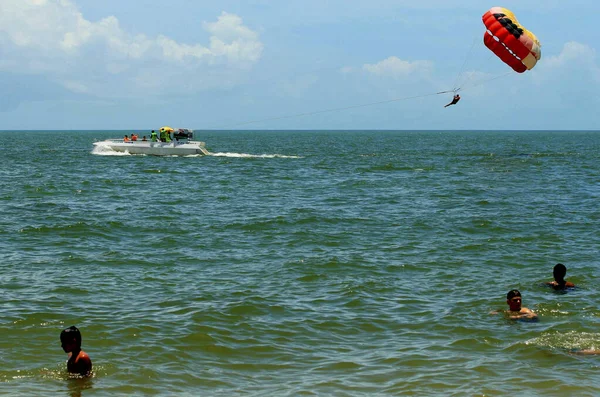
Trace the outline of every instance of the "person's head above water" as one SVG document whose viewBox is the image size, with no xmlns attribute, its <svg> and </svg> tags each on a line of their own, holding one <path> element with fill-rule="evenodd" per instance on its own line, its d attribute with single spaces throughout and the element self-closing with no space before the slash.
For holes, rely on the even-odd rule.
<svg viewBox="0 0 600 397">
<path fill-rule="evenodd" d="M 556 281 L 563 280 L 566 275 L 567 270 L 565 265 L 559 263 L 554 266 L 553 270 L 553 274 Z"/>
<path fill-rule="evenodd" d="M 521 294 L 519 290 L 513 289 L 507 293 L 507 303 L 509 306 L 511 311 L 520 311 L 521 309 L 522 299 Z"/>
<path fill-rule="evenodd" d="M 70 347 L 73 343 L 75 345 L 72 347 L 80 348 L 82 340 L 80 331 L 77 327 L 73 326 L 67 328 L 62 331 L 60 335 L 61 345 L 66 352 L 70 351 L 72 349 L 66 350 Z"/>
</svg>

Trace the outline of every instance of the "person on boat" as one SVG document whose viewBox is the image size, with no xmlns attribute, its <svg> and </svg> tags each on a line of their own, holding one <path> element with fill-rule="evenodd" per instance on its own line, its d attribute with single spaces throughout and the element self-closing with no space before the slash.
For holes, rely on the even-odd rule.
<svg viewBox="0 0 600 397">
<path fill-rule="evenodd" d="M 509 310 L 503 311 L 509 319 L 528 319 L 533 320 L 537 319 L 537 314 L 531 310 L 522 306 L 522 299 L 521 294 L 519 290 L 513 289 L 507 293 L 507 303 L 509 307 Z M 500 311 L 494 311 L 489 314 L 498 314 Z"/>
<path fill-rule="evenodd" d="M 151 133 L 151 140 L 152 142 L 156 142 L 158 141 L 158 137 L 156 132 L 154 131 L 156 130 L 152 130 Z"/>
<path fill-rule="evenodd" d="M 138 137 L 138 135 L 137 134 L 133 134 L 132 132 L 131 137 L 131 141 L 137 141 Z"/>
<path fill-rule="evenodd" d="M 142 141 L 146 142 L 147 141 L 147 137 L 144 135 L 142 139 Z"/>
<path fill-rule="evenodd" d="M 455 94 L 452 101 L 448 104 L 443 107 L 446 107 L 457 104 L 457 102 L 461 99 L 459 94 Z"/>
<path fill-rule="evenodd" d="M 167 142 L 171 142 L 171 135 L 170 131 L 165 131 L 165 141 Z"/>
<path fill-rule="evenodd" d="M 128 136 L 126 134 L 124 137 L 124 142 L 130 142 L 130 140 Z"/>
<path fill-rule="evenodd" d="M 554 266 L 553 271 L 554 281 L 546 282 L 546 285 L 550 286 L 556 290 L 564 290 L 568 288 L 573 288 L 576 286 L 572 282 L 566 281 L 564 278 L 566 275 L 567 270 L 565 265 L 559 263 Z"/>
<path fill-rule="evenodd" d="M 67 364 L 67 371 L 72 374 L 77 374 L 81 376 L 92 376 L 92 362 L 88 354 L 81 350 L 81 342 L 82 340 L 80 330 L 74 326 L 72 326 L 63 330 L 60 335 L 61 346 L 65 352 L 69 354 Z"/>
</svg>

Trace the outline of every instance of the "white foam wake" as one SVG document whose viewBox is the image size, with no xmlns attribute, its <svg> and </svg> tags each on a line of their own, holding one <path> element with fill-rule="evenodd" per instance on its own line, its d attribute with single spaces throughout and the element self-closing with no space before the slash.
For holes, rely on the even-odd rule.
<svg viewBox="0 0 600 397">
<path fill-rule="evenodd" d="M 96 155 L 109 156 L 128 156 L 131 155 L 127 152 L 119 152 L 112 150 L 112 148 L 106 144 L 100 143 L 96 145 L 95 145 L 91 153 Z"/>
<path fill-rule="evenodd" d="M 303 158 L 300 156 L 287 155 L 277 154 L 265 154 L 259 155 L 240 153 L 232 153 L 228 152 L 226 153 L 209 153 L 210 156 L 219 157 L 242 158 Z"/>
</svg>

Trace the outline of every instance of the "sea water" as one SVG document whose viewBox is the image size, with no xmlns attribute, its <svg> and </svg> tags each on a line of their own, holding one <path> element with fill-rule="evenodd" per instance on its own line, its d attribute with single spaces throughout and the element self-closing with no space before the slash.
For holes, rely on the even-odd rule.
<svg viewBox="0 0 600 397">
<path fill-rule="evenodd" d="M 383 395 L 448 396 L 595 396 L 600 394 L 600 356 L 576 355 L 577 350 L 600 348 L 600 132 L 549 131 L 196 131 L 196 138 L 205 141 L 211 156 L 159 157 L 93 153 L 93 141 L 122 136 L 132 131 L 3 131 L 0 144 L 0 395 L 368 396 Z M 74 324 L 81 329 L 84 349 L 94 361 L 94 377 L 85 380 L 69 378 L 59 340 L 60 330 Z M 539 313 L 537 322 L 512 321 L 489 312 L 506 308 L 506 292 L 517 287 L 523 294 L 523 305 Z M 568 266 L 567 278 L 578 288 L 561 294 L 542 284 L 552 280 L 552 267 L 559 262 Z"/>
</svg>

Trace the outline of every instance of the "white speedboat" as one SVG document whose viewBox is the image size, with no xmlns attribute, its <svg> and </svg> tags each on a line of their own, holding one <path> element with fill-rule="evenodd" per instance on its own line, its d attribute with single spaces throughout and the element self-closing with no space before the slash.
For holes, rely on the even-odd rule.
<svg viewBox="0 0 600 397">
<path fill-rule="evenodd" d="M 122 139 L 109 139 L 102 141 L 94 142 L 95 151 L 111 151 L 139 155 L 139 154 L 161 156 L 177 156 L 200 155 L 209 155 L 204 142 L 194 141 L 191 139 L 193 135 L 190 130 L 185 130 L 186 134 L 170 142 L 157 142 L 137 140 L 138 141 L 125 141 Z M 176 131 L 175 137 L 179 137 Z"/>
</svg>

